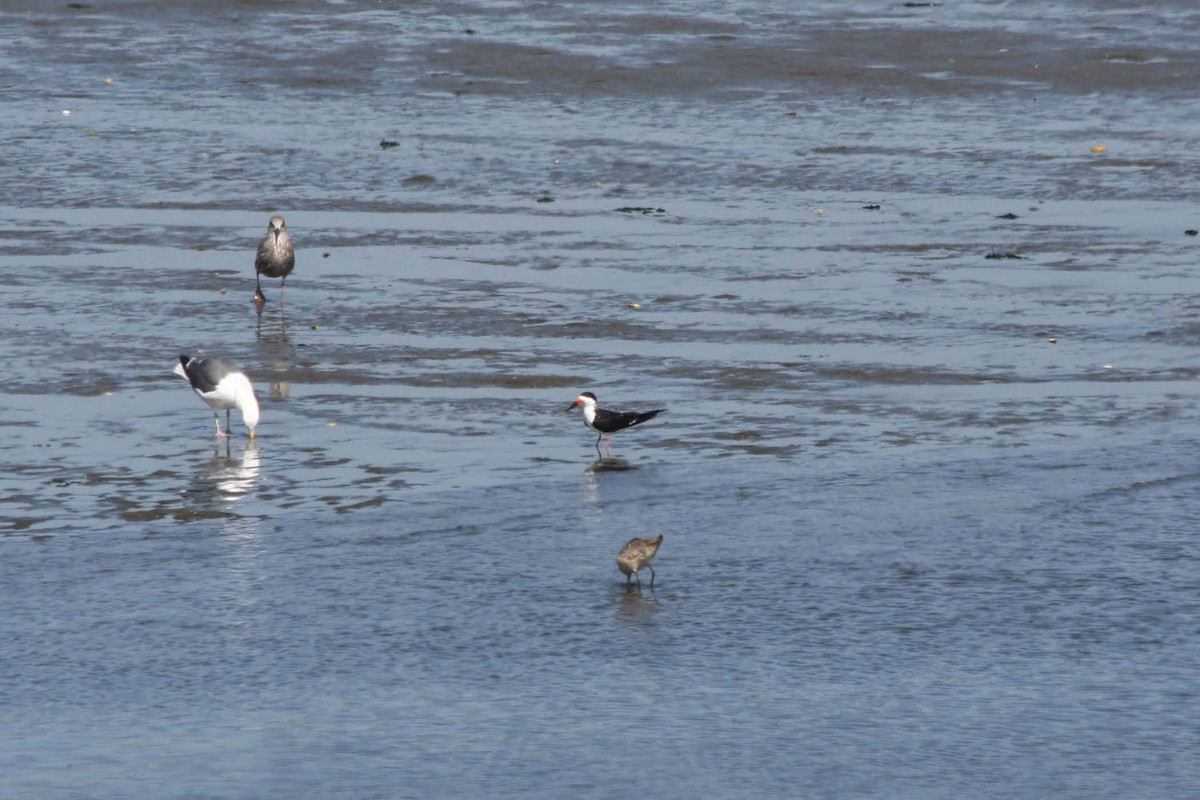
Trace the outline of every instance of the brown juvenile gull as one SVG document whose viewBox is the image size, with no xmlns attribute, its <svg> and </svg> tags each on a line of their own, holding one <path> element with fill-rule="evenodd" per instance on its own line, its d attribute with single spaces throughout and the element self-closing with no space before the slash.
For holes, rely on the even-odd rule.
<svg viewBox="0 0 1200 800">
<path fill-rule="evenodd" d="M 293 271 L 295 263 L 294 249 L 287 230 L 283 216 L 273 216 L 269 221 L 267 233 L 259 244 L 255 260 L 256 284 L 255 301 L 261 304 L 267 302 L 261 288 L 261 276 L 265 275 L 270 278 L 281 278 L 281 288 L 280 301 L 282 305 L 284 286 L 287 276 Z"/>
<path fill-rule="evenodd" d="M 627 586 L 631 585 L 632 579 L 636 577 L 640 588 L 640 577 L 637 573 L 644 568 L 648 568 L 652 575 L 650 587 L 654 585 L 655 574 L 650 562 L 657 552 L 663 540 L 661 533 L 656 539 L 635 538 L 626 543 L 617 556 L 617 564 L 620 571 L 627 576 Z"/>
<path fill-rule="evenodd" d="M 600 440 L 607 436 L 605 452 L 611 456 L 612 435 L 626 428 L 638 425 L 655 417 L 666 409 L 657 409 L 645 412 L 617 412 L 599 408 L 595 394 L 585 391 L 579 395 L 566 411 L 570 412 L 577 407 L 582 407 L 584 425 L 598 434 L 595 446 L 598 453 Z"/>
<path fill-rule="evenodd" d="M 240 410 L 251 440 L 255 439 L 256 431 L 260 416 L 259 406 L 249 377 L 224 359 L 216 358 L 193 357 L 181 355 L 174 369 L 175 373 L 187 379 L 200 398 L 213 410 L 217 438 L 231 436 L 229 417 L 231 409 L 236 408 Z M 218 413 L 220 409 L 226 410 L 226 431 L 221 430 Z"/>
</svg>

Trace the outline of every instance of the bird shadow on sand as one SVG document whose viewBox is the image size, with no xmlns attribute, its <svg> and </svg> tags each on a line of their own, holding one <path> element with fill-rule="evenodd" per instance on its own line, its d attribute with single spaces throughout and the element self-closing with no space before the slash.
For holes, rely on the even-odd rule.
<svg viewBox="0 0 1200 800">
<path fill-rule="evenodd" d="M 588 465 L 585 469 L 585 473 L 614 472 L 632 471 L 639 468 L 625 459 L 612 457 L 602 457 Z"/>
</svg>

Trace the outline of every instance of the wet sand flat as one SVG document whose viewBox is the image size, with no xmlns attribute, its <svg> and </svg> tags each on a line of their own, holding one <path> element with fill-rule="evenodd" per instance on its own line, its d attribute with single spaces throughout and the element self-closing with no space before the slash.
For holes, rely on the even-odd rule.
<svg viewBox="0 0 1200 800">
<path fill-rule="evenodd" d="M 1198 216 L 1197 13 L 1188 3 L 913 4 L 787 3 L 233 4 L 109 2 L 31 10 L 1 3 L 7 143 L 0 152 L 0 403 L 0 596 L 4 597 L 2 797 L 239 797 L 598 796 L 635 790 L 659 797 L 1186 797 L 1200 782 L 1194 751 L 1197 475 Z M 211 413 L 171 371 L 180 352 L 228 356 L 252 375 L 264 413 L 256 440 L 213 441 Z M 284 215 L 298 254 L 283 304 L 252 305 L 254 248 L 274 213 Z M 614 408 L 669 410 L 615 438 L 613 462 L 597 462 L 593 434 L 563 409 L 584 389 Z M 627 590 L 614 558 L 626 540 L 663 534 L 654 589 Z"/>
</svg>

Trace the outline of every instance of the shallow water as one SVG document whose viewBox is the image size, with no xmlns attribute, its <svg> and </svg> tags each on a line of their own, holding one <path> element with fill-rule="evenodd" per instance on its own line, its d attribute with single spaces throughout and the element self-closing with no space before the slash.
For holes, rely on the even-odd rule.
<svg viewBox="0 0 1200 800">
<path fill-rule="evenodd" d="M 916 8 L 860 3 L 644 4 L 110 3 L 37 10 L 0 2 L 8 144 L 0 153 L 3 398 L 0 498 L 4 703 L 0 705 L 0 796 L 27 798 L 597 796 L 635 791 L 658 797 L 1173 798 L 1196 794 L 1200 472 L 1194 460 L 1200 312 L 1196 259 L 1198 13 L 1187 3 L 968 3 Z M 213 441 L 211 413 L 171 371 L 178 354 L 203 351 L 243 363 L 264 405 L 258 440 Z M 597 463 L 593 436 L 564 408 L 585 388 L 610 407 L 669 411 L 613 443 L 624 470 Z M 273 212 L 285 215 L 300 253 L 281 305 L 275 280 L 261 314 L 251 305 L 253 250 Z M 654 589 L 628 591 L 613 559 L 628 537 L 664 533 Z"/>
</svg>

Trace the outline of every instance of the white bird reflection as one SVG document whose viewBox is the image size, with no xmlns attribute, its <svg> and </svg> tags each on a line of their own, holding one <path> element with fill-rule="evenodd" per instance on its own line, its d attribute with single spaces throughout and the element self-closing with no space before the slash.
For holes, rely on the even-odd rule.
<svg viewBox="0 0 1200 800">
<path fill-rule="evenodd" d="M 224 446 L 224 454 L 219 443 L 212 458 L 198 477 L 196 483 L 197 490 L 229 502 L 235 502 L 252 491 L 256 485 L 261 466 L 261 456 L 256 442 L 247 442 L 244 448 L 237 457 L 231 456 L 231 444 L 227 441 Z"/>
</svg>

